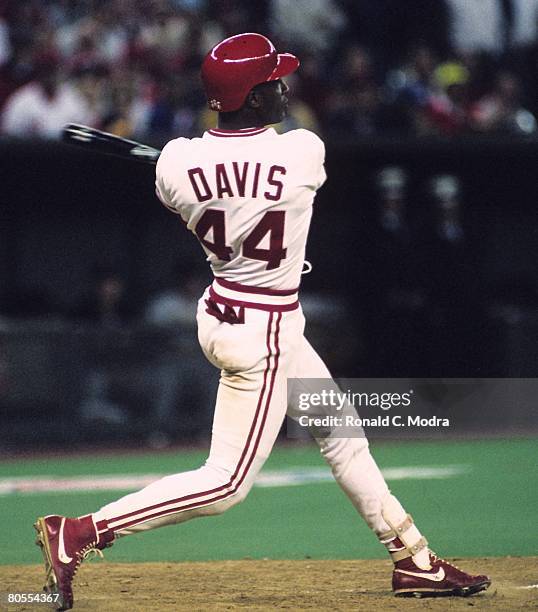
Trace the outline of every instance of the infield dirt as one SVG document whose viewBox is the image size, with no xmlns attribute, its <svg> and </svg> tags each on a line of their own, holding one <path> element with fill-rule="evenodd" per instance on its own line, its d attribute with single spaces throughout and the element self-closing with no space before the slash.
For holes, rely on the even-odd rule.
<svg viewBox="0 0 538 612">
<path fill-rule="evenodd" d="M 391 563 L 387 561 L 365 561 L 303 560 L 297 561 L 253 560 L 214 562 L 125 564 L 100 561 L 85 563 L 78 572 L 74 583 L 75 610 L 89 610 L 106 612 L 187 611 L 237 610 L 268 611 L 272 609 L 303 610 L 381 611 L 388 610 L 468 610 L 470 606 L 479 609 L 507 611 L 538 608 L 538 557 L 506 557 L 508 558 L 454 559 L 454 563 L 471 572 L 488 574 L 494 582 L 487 592 L 467 598 L 403 599 L 393 597 L 390 590 Z M 13 593 L 37 592 L 41 588 L 44 572 L 41 566 L 0 566 L 1 591 Z M 14 611 L 44 609 L 43 605 L 7 606 L 4 593 L 2 599 L 3 609 Z"/>
</svg>

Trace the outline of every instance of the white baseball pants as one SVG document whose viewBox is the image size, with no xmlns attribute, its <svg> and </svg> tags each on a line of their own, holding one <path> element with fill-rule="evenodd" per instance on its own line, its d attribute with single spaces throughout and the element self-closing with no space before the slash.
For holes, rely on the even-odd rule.
<svg viewBox="0 0 538 612">
<path fill-rule="evenodd" d="M 214 417 L 211 446 L 208 460 L 199 469 L 165 477 L 136 492 L 107 505 L 94 515 L 96 522 L 105 520 L 115 535 L 125 535 L 185 521 L 198 516 L 220 514 L 246 497 L 257 475 L 270 453 L 287 412 L 287 378 L 331 379 L 330 372 L 303 335 L 305 321 L 295 292 L 265 292 L 224 281 L 216 281 L 206 291 L 199 302 L 197 317 L 199 342 L 206 356 L 221 372 Z M 366 437 L 317 439 L 321 452 L 331 467 L 335 478 L 359 512 L 377 535 L 390 529 L 382 515 L 382 507 L 388 498 L 401 507 L 391 495 L 383 478 L 369 451 Z M 293 416 L 295 408 L 292 404 L 288 412 Z"/>
</svg>

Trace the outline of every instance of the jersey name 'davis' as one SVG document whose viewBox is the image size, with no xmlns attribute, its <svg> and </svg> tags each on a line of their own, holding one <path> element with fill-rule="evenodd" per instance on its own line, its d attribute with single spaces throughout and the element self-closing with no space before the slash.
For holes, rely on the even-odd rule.
<svg viewBox="0 0 538 612">
<path fill-rule="evenodd" d="M 246 197 L 257 198 L 259 194 L 268 200 L 279 201 L 282 194 L 283 182 L 277 179 L 277 175 L 284 175 L 288 172 L 285 167 L 273 165 L 268 170 L 264 168 L 262 173 L 262 163 L 240 162 L 235 161 L 230 164 L 220 163 L 215 165 L 213 176 L 207 177 L 203 168 L 190 168 L 187 172 L 193 189 L 199 202 L 204 202 L 215 198 L 220 200 L 226 197 Z M 274 188 L 273 191 L 264 190 L 264 186 Z"/>
</svg>

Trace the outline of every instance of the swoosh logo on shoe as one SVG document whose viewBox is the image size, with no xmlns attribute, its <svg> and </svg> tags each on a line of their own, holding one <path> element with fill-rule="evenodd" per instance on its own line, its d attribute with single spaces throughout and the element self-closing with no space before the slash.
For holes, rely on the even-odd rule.
<svg viewBox="0 0 538 612">
<path fill-rule="evenodd" d="M 445 577 L 445 572 L 442 567 L 434 574 L 430 573 L 414 572 L 400 569 L 396 569 L 395 571 L 408 575 L 436 582 L 441 582 Z"/>
<path fill-rule="evenodd" d="M 62 520 L 59 533 L 58 557 L 62 563 L 68 564 L 72 562 L 73 558 L 68 556 L 66 553 L 64 541 L 64 532 L 65 516 Z"/>
</svg>

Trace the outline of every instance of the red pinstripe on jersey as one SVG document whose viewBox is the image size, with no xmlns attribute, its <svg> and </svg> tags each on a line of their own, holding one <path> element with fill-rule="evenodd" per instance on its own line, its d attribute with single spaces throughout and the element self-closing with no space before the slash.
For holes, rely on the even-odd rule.
<svg viewBox="0 0 538 612">
<path fill-rule="evenodd" d="M 279 337 L 282 314 L 270 312 L 268 319 L 266 342 L 267 349 L 266 364 L 263 377 L 263 382 L 253 420 L 239 460 L 233 474 L 227 483 L 213 489 L 190 494 L 179 498 L 170 500 L 131 512 L 108 520 L 108 528 L 114 531 L 120 531 L 134 525 L 193 508 L 211 504 L 231 496 L 236 492 L 246 477 L 255 457 L 264 429 L 274 388 L 280 354 Z M 270 345 L 272 335 L 274 348 Z M 211 495 L 209 499 L 200 499 Z"/>
</svg>

